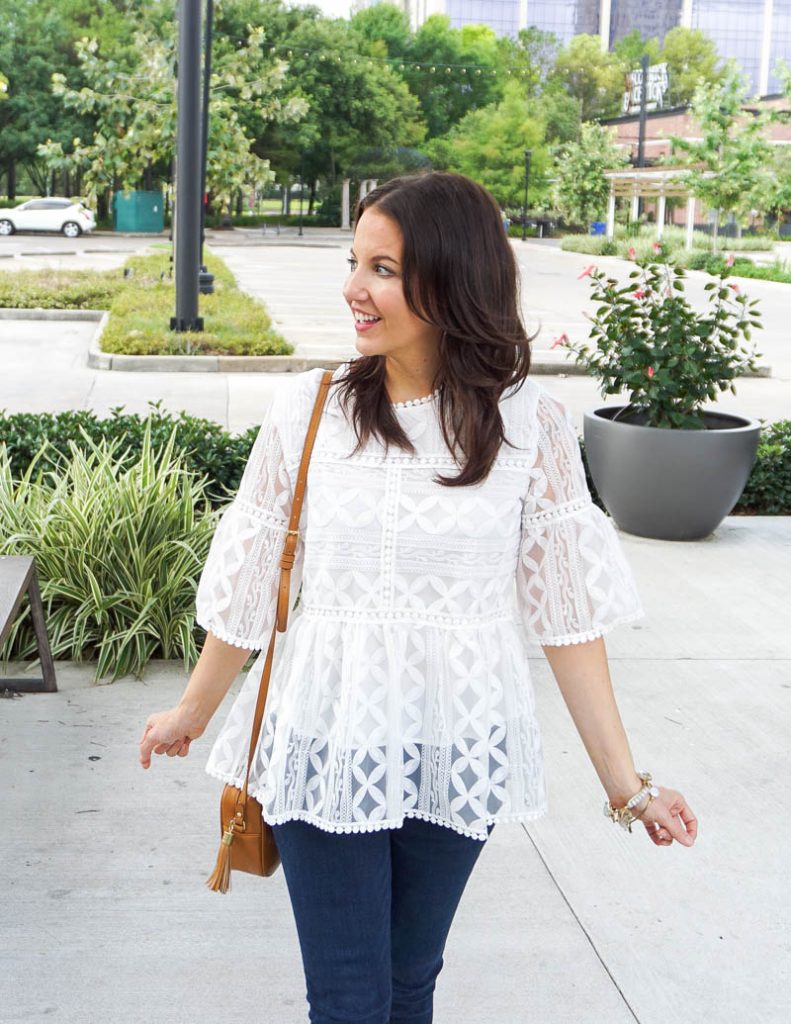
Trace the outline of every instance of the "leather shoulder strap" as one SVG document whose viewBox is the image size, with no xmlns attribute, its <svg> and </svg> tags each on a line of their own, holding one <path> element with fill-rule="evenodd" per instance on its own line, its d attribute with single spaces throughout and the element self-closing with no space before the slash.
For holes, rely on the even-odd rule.
<svg viewBox="0 0 791 1024">
<path fill-rule="evenodd" d="M 280 563 L 281 573 L 278 591 L 276 616 L 262 674 L 252 728 L 246 776 L 242 792 L 242 800 L 247 800 L 247 788 L 252 760 L 262 724 L 272 666 L 275 643 L 277 632 L 285 631 L 288 619 L 290 596 L 290 581 L 299 534 L 298 528 L 305 491 L 309 464 L 321 416 L 332 379 L 332 370 L 323 374 L 308 427 L 292 501 L 292 510 Z"/>
<path fill-rule="evenodd" d="M 332 377 L 332 371 L 326 371 L 322 379 L 307 432 L 293 496 L 290 520 L 284 547 L 280 562 L 281 574 L 278 595 L 276 623 L 278 632 L 285 632 L 288 619 L 290 592 L 290 577 L 294 562 L 299 533 L 298 529 L 305 490 L 309 463 L 319 423 Z"/>
</svg>

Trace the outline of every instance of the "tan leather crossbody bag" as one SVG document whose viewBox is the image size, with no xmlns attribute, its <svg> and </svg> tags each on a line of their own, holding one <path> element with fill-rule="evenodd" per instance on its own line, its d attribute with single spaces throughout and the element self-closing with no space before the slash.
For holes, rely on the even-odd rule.
<svg viewBox="0 0 791 1024">
<path fill-rule="evenodd" d="M 230 871 L 237 870 L 266 877 L 272 875 L 280 863 L 280 858 L 271 828 L 263 819 L 261 804 L 247 792 L 251 765 L 262 725 L 277 633 L 286 631 L 290 602 L 290 581 L 299 533 L 298 529 L 310 458 L 320 419 L 332 378 L 332 371 L 326 371 L 322 378 L 309 424 L 293 496 L 292 509 L 280 565 L 281 570 L 275 620 L 262 674 L 252 727 L 246 776 L 242 789 L 226 784 L 221 796 L 220 817 L 221 842 L 215 869 L 206 883 L 211 890 L 225 893 L 230 889 Z"/>
</svg>

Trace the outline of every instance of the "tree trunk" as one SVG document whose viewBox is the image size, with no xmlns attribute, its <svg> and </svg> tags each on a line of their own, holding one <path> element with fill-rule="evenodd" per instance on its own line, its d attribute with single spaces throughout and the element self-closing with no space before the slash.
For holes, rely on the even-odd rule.
<svg viewBox="0 0 791 1024">
<path fill-rule="evenodd" d="M 42 170 L 32 162 L 25 165 L 32 182 L 38 194 L 44 196 L 47 191 L 47 172 Z"/>
<path fill-rule="evenodd" d="M 310 185 L 309 201 L 308 210 L 308 216 L 312 216 L 313 212 L 314 205 L 316 197 L 316 180 L 312 178 Z"/>
<path fill-rule="evenodd" d="M 236 216 L 242 216 L 243 212 L 243 194 L 241 189 L 239 189 L 236 195 L 236 199 L 235 208 Z"/>
<path fill-rule="evenodd" d="M 720 214 L 719 208 L 715 210 L 712 237 L 712 251 L 716 252 L 718 248 L 719 222 Z"/>
<path fill-rule="evenodd" d="M 16 163 L 12 158 L 7 165 L 7 189 L 9 201 L 14 201 L 16 198 Z"/>
<path fill-rule="evenodd" d="M 97 221 L 105 220 L 109 214 L 109 206 L 106 190 L 102 190 L 97 195 L 97 212 L 96 217 Z"/>
</svg>

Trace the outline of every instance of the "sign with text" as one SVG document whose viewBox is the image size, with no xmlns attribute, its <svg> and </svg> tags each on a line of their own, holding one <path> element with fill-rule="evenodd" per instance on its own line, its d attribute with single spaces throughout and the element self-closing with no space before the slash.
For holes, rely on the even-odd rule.
<svg viewBox="0 0 791 1024">
<path fill-rule="evenodd" d="M 646 110 L 652 111 L 662 108 L 664 104 L 664 99 L 669 87 L 669 80 L 667 62 L 649 66 L 646 82 L 642 81 L 644 77 L 642 68 L 633 71 L 625 75 L 625 90 L 623 99 L 622 110 L 624 114 L 638 113 L 640 109 L 644 86 L 646 90 Z"/>
</svg>

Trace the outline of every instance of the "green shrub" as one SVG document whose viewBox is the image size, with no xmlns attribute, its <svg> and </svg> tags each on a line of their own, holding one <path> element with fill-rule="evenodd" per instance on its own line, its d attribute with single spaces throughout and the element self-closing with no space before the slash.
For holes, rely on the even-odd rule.
<svg viewBox="0 0 791 1024">
<path fill-rule="evenodd" d="M 770 264 L 757 264 L 744 257 L 736 257 L 733 261 L 731 269 L 731 275 L 746 278 L 768 280 L 783 283 L 791 283 L 791 266 L 787 263 L 777 260 Z M 714 275 L 718 275 L 722 269 L 726 267 L 726 257 L 718 254 L 693 252 L 688 254 L 684 254 L 682 258 L 674 261 L 690 269 L 702 270 Z"/>
<path fill-rule="evenodd" d="M 175 448 L 175 432 L 158 451 L 146 431 L 138 458 L 130 464 L 119 450 L 119 442 L 88 443 L 85 450 L 72 443 L 61 468 L 43 472 L 34 459 L 21 479 L 15 479 L 5 447 L 0 447 L 0 555 L 29 554 L 35 556 L 53 657 L 96 662 L 95 679 L 109 676 L 111 681 L 128 674 L 141 675 L 150 658 L 182 658 L 186 669 L 197 659 L 194 614 L 195 590 L 218 518 L 204 498 L 204 482 L 187 470 Z M 30 658 L 37 650 L 28 611 L 16 620 L 3 651 L 5 658 Z"/>
<path fill-rule="evenodd" d="M 791 515 L 791 419 L 763 426 L 755 465 L 735 511 L 739 513 L 770 515 Z"/>
<path fill-rule="evenodd" d="M 608 239 L 604 236 L 578 235 L 572 235 L 561 238 L 561 250 L 570 251 L 591 255 L 616 255 L 618 242 Z"/>
<path fill-rule="evenodd" d="M 650 259 L 655 253 L 656 225 L 641 225 L 638 231 L 630 230 L 624 225 L 616 224 L 614 240 L 609 242 L 604 236 L 574 235 L 564 236 L 561 241 L 561 248 L 568 251 L 574 251 L 592 255 L 615 255 L 640 261 Z M 664 228 L 659 255 L 663 258 L 672 257 L 677 264 L 697 270 L 689 260 L 694 256 L 711 254 L 711 236 L 698 230 L 693 233 L 693 250 L 688 253 L 685 249 L 686 229 L 669 224 Z M 726 251 L 734 250 L 770 251 L 775 243 L 770 238 L 755 236 L 744 236 L 740 239 L 720 238 L 720 248 Z M 634 256 L 629 256 L 629 249 L 634 249 Z"/>
<path fill-rule="evenodd" d="M 0 308 L 35 309 L 84 309 L 105 310 L 109 309 L 113 298 L 123 286 L 123 276 L 120 270 L 98 272 L 86 270 L 64 271 L 39 271 L 26 270 L 0 272 Z"/>
<path fill-rule="evenodd" d="M 83 410 L 58 413 L 30 413 L 0 414 L 0 443 L 5 444 L 13 476 L 21 478 L 35 456 L 39 471 L 58 470 L 69 457 L 73 446 L 84 452 L 90 451 L 92 445 L 104 443 L 123 443 L 123 450 L 117 456 L 122 466 L 129 466 L 141 456 L 145 436 L 150 436 L 154 449 L 164 447 L 171 435 L 175 435 L 175 449 L 182 459 L 185 469 L 206 480 L 206 497 L 215 506 L 222 504 L 238 487 L 243 469 L 258 431 L 255 426 L 239 435 L 231 435 L 214 421 L 188 415 L 182 411 L 177 416 L 162 411 L 160 402 L 151 402 L 148 415 L 124 414 L 122 406 L 112 409 L 110 417 L 99 419 L 94 412 Z"/>
<path fill-rule="evenodd" d="M 179 354 L 281 355 L 293 353 L 293 347 L 272 328 L 271 320 L 263 304 L 237 289 L 233 275 L 220 259 L 207 252 L 205 263 L 214 276 L 214 294 L 200 297 L 199 311 L 204 320 L 204 332 L 174 333 L 168 327 L 175 308 L 175 292 L 168 246 L 150 255 L 133 257 L 119 270 L 58 272 L 46 271 L 0 272 L 0 308 L 105 309 L 111 313 L 101 340 L 101 349 L 106 352 L 140 355 Z"/>
</svg>

